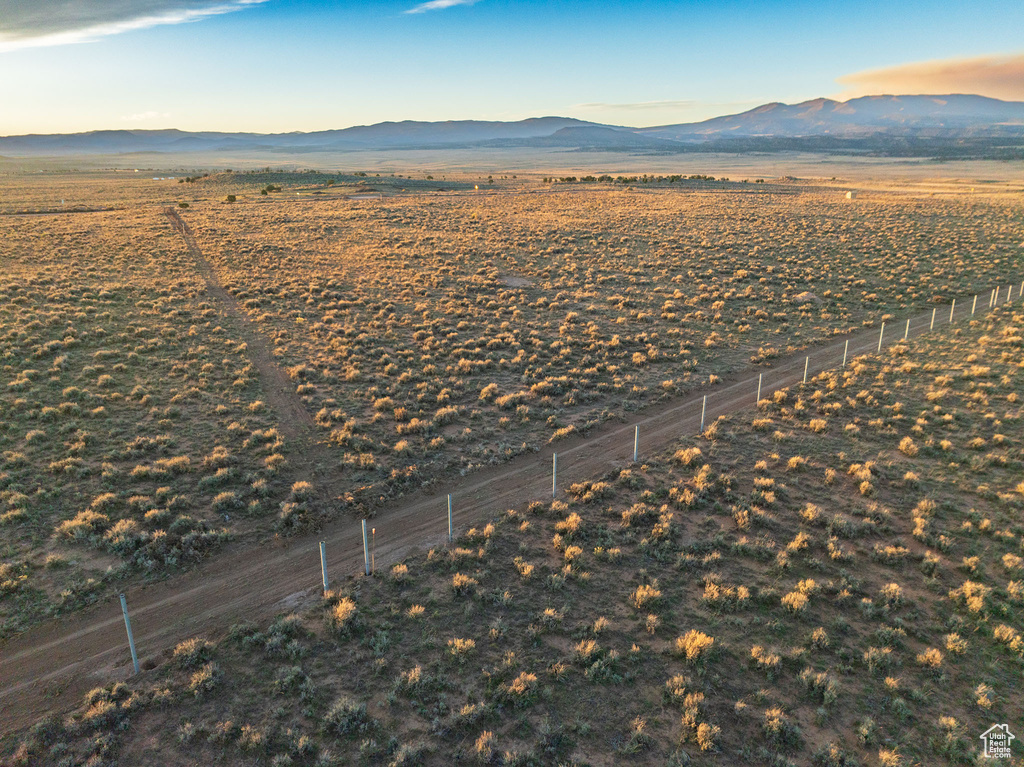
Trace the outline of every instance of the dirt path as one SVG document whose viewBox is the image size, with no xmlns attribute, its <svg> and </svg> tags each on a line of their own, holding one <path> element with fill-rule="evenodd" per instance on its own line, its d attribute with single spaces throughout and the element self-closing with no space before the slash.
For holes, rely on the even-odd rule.
<svg viewBox="0 0 1024 767">
<path fill-rule="evenodd" d="M 318 540 L 325 540 L 332 584 L 363 573 L 362 539 L 358 521 L 347 519 L 332 523 L 318 535 L 246 546 L 236 543 L 192 571 L 168 581 L 128 590 L 127 597 L 140 658 L 145 669 L 163 663 L 177 643 L 196 634 L 216 635 L 242 619 L 259 620 L 315 602 L 321 589 Z M 465 476 L 443 491 L 420 491 L 379 510 L 370 524 L 376 529 L 376 560 L 378 571 L 412 553 L 447 542 L 447 492 L 452 493 L 455 529 L 461 531 L 531 500 L 552 498 L 552 453 L 558 449 L 558 488 L 583 479 L 595 479 L 632 461 L 634 427 L 639 426 L 639 460 L 699 431 L 703 394 L 695 394 L 646 409 L 632 423 L 607 423 L 585 435 Z M 73 708 L 88 689 L 130 676 L 131 664 L 117 598 L 41 625 L 8 641 L 0 657 L 0 734 L 20 730 L 48 713 Z M 753 366 L 707 390 L 706 421 L 754 407 L 760 371 L 762 399 L 778 388 L 800 384 L 804 374 L 805 356 L 810 355 L 809 375 L 879 349 L 879 331 L 875 329 L 832 341 L 760 369 Z M 220 287 L 183 222 L 172 210 L 167 214 L 185 238 L 213 291 L 236 316 L 251 353 L 262 362 L 259 370 L 267 388 L 275 390 L 273 405 L 293 421 L 299 441 L 311 432 L 307 415 L 257 334 L 249 328 L 231 296 Z M 910 337 L 928 332 L 932 312 L 911 318 Z M 887 324 L 883 347 L 902 339 L 905 324 Z M 944 328 L 950 317 L 949 306 L 936 310 L 936 328 Z M 970 314 L 971 298 L 957 300 L 957 320 Z M 988 293 L 978 300 L 980 314 L 988 308 Z"/>
<path fill-rule="evenodd" d="M 220 282 L 212 266 L 203 254 L 190 228 L 174 208 L 167 207 L 162 211 L 173 227 L 182 237 L 210 293 L 234 322 L 237 334 L 246 344 L 248 357 L 257 370 L 263 394 L 277 415 L 278 427 L 290 444 L 289 448 L 293 454 L 302 456 L 303 464 L 311 474 L 318 503 L 326 505 L 334 502 L 345 489 L 344 472 L 339 469 L 337 460 L 326 446 L 319 441 L 315 421 L 302 400 L 296 393 L 296 387 L 273 357 L 262 335 L 235 298 Z"/>
<path fill-rule="evenodd" d="M 252 327 L 252 323 L 235 298 L 223 287 L 210 264 L 202 253 L 190 228 L 173 208 L 165 208 L 163 212 L 173 227 L 182 237 L 196 264 L 197 269 L 206 283 L 208 291 L 236 323 L 236 330 L 247 346 L 247 355 L 257 369 L 266 397 L 279 416 L 281 430 L 288 439 L 302 443 L 302 447 L 307 448 L 316 443 L 314 422 L 287 376 L 274 360 L 262 336 Z"/>
</svg>

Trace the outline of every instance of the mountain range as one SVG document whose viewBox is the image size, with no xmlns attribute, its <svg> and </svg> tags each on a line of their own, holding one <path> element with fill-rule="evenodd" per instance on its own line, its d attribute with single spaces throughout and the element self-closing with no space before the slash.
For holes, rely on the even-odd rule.
<svg viewBox="0 0 1024 767">
<path fill-rule="evenodd" d="M 322 131 L 271 134 L 161 130 L 103 130 L 72 134 L 0 136 L 0 155 L 11 157 L 95 154 L 226 152 L 301 152 L 490 147 L 560 148 L 568 150 L 667 154 L 697 151 L 755 151 L 794 150 L 908 155 L 1024 157 L 1024 102 L 1011 102 L 975 95 L 951 95 L 867 96 L 843 102 L 821 98 L 794 105 L 770 103 L 745 112 L 698 122 L 642 128 L 608 125 L 562 117 L 541 117 L 512 122 L 462 121 L 429 122 L 403 121 Z"/>
</svg>

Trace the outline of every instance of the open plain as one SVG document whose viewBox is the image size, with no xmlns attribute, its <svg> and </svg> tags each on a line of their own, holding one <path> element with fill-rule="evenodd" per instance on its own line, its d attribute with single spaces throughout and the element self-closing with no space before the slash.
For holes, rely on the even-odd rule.
<svg viewBox="0 0 1024 767">
<path fill-rule="evenodd" d="M 0 179 L 0 357 L 0 530 L 4 753 L 17 763 L 450 763 L 454 757 L 488 763 L 686 763 L 930 763 L 967 759 L 967 743 L 1003 713 L 1020 662 L 1019 585 L 1019 403 L 1022 192 L 1017 183 L 990 180 L 732 178 L 704 173 L 505 173 L 436 175 L 422 170 L 398 175 L 264 171 L 17 173 Z M 381 537 L 381 578 L 346 580 L 320 603 L 315 542 L 369 518 L 392 538 Z M 755 414 L 753 392 L 723 397 L 702 437 L 692 437 L 696 398 L 787 369 L 851 333 L 859 340 L 850 364 L 766 395 Z M 148 607 L 139 637 L 147 670 L 122 685 L 130 669 L 120 633 L 117 591 Z M 444 547 L 443 494 L 460 490 L 477 507 L 455 545 Z M 49 680 L 25 672 L 23 649 L 65 643 Z M 551 501 L 539 503 L 552 452 L 580 456 Z M 956 298 L 955 323 L 895 346 L 909 317 L 919 334 L 933 308 L 947 316 Z M 204 611 L 162 622 L 159 607 L 190 591 L 203 595 Z M 637 463 L 630 461 L 632 423 L 663 433 Z M 884 321 L 892 334 L 879 358 L 864 358 Z M 297 541 L 309 549 L 308 576 L 292 576 Z M 252 557 L 266 557 L 267 588 L 252 585 Z M 201 591 L 221 578 L 220 594 L 250 592 L 222 604 Z M 350 575 L 363 557 L 348 548 L 338 575 Z M 1009 303 L 989 313 L 989 292 L 998 288 Z M 91 634 L 91 655 L 68 639 Z M 983 295 L 973 319 L 966 302 Z"/>
</svg>

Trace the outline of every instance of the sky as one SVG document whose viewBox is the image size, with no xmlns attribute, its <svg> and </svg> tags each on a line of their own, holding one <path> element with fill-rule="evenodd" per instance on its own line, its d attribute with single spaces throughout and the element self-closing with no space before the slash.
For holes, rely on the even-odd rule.
<svg viewBox="0 0 1024 767">
<path fill-rule="evenodd" d="M 629 0 L 582 2 L 519 0 L 364 0 L 360 2 L 287 0 L 0 0 L 0 135 L 77 132 L 102 129 L 163 129 L 263 132 L 312 131 L 399 120 L 510 120 L 553 115 L 638 127 L 697 121 L 777 101 L 793 103 L 823 96 L 842 99 L 878 93 L 974 93 L 1024 102 L 1024 3 L 1019 0 L 853 0 L 843 3 L 797 0 Z"/>
</svg>

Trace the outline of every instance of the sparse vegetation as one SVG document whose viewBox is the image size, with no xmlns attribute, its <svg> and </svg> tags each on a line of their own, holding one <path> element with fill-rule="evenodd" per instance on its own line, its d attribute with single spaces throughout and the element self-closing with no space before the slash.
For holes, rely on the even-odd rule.
<svg viewBox="0 0 1024 767">
<path fill-rule="evenodd" d="M 573 484 L 559 500 L 522 505 L 443 548 L 379 568 L 382 577 L 352 580 L 296 614 L 183 642 L 144 675 L 92 691 L 70 715 L 51 717 L 2 746 L 15 765 L 139 763 L 162 751 L 199 763 L 337 764 L 562 763 L 627 760 L 631 763 L 933 764 L 968 761 L 989 722 L 1011 720 L 1024 644 L 1020 391 L 1023 315 L 1013 306 L 827 373 L 625 469 Z M 1003 262 L 1020 204 L 950 200 L 932 204 L 881 197 L 864 219 L 830 206 L 818 191 L 756 201 L 703 191 L 681 199 L 659 189 L 610 204 L 582 194 L 559 213 L 537 199 L 399 199 L 379 207 L 328 207 L 315 225 L 281 196 L 258 193 L 285 181 L 253 176 L 245 192 L 213 176 L 190 182 L 190 193 L 210 183 L 215 207 L 196 199 L 185 215 L 245 320 L 211 298 L 182 242 L 153 214 L 103 216 L 86 225 L 0 218 L 12 270 L 0 281 L 0 348 L 6 369 L 0 437 L 0 603 L 6 632 L 111 591 L 126 574 L 166 573 L 206 555 L 234 532 L 284 535 L 317 522 L 322 482 L 304 467 L 239 332 L 246 322 L 258 330 L 309 416 L 316 439 L 349 473 L 341 507 L 360 510 L 440 476 L 496 461 L 705 381 L 754 355 L 764 364 L 792 345 L 942 299 Z M 965 211 L 980 219 L 975 232 L 956 223 Z M 220 206 L 229 187 L 240 201 Z"/>
</svg>

